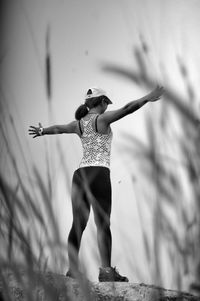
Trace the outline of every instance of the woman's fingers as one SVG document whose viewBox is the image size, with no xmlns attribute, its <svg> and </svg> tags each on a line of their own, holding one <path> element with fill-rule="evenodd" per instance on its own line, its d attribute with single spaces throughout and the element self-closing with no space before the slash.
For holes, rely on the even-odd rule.
<svg viewBox="0 0 200 301">
<path fill-rule="evenodd" d="M 30 129 L 27 131 L 32 132 L 36 132 L 36 129 Z"/>
<path fill-rule="evenodd" d="M 158 93 L 162 94 L 164 91 L 164 87 L 162 86 L 157 86 L 154 91 L 157 93 Z"/>
<path fill-rule="evenodd" d="M 160 86 L 158 86 L 150 93 L 149 97 L 150 95 L 150 101 L 155 101 L 159 100 L 159 99 L 163 93 L 164 92 L 164 88 Z"/>
<path fill-rule="evenodd" d="M 158 92 L 161 94 L 159 95 L 163 94 L 164 90 L 164 87 L 160 86 L 158 90 Z"/>
<path fill-rule="evenodd" d="M 31 134 L 34 133 L 32 134 L 37 133 L 37 130 L 33 130 L 29 129 L 29 133 Z"/>
<path fill-rule="evenodd" d="M 154 92 L 155 93 L 154 96 L 154 101 L 159 100 L 162 95 L 164 91 L 164 88 L 161 86 L 157 86 Z"/>
<path fill-rule="evenodd" d="M 38 130 L 39 132 L 39 128 L 34 126 L 29 126 L 28 132 L 29 130 L 29 135 L 33 135 L 33 138 L 37 137 L 39 134 Z"/>
<path fill-rule="evenodd" d="M 38 137 L 40 135 L 36 132 L 29 132 L 29 135 L 33 135 L 33 138 Z"/>
<path fill-rule="evenodd" d="M 161 95 L 155 95 L 151 97 L 150 101 L 154 102 L 155 101 L 159 100 L 161 97 Z"/>
<path fill-rule="evenodd" d="M 39 135 L 35 132 L 29 132 L 29 135 Z"/>
</svg>

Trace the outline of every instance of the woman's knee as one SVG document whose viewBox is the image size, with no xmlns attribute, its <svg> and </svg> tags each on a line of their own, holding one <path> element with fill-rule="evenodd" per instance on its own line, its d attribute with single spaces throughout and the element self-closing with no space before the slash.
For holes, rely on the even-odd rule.
<svg viewBox="0 0 200 301">
<path fill-rule="evenodd" d="M 80 219 L 75 219 L 73 222 L 72 228 L 73 227 L 76 233 L 82 233 L 85 229 L 87 225 L 88 221 L 88 219 L 82 218 L 78 218 Z"/>
<path fill-rule="evenodd" d="M 108 216 L 105 217 L 105 215 L 103 218 L 95 217 L 95 222 L 97 229 L 97 230 L 104 231 L 102 232 L 107 231 L 110 229 L 110 217 Z"/>
</svg>

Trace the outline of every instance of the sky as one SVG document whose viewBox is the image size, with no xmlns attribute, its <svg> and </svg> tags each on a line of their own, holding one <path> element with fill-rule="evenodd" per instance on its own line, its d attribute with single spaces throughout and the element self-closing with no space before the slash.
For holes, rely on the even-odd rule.
<svg viewBox="0 0 200 301">
<path fill-rule="evenodd" d="M 74 119 L 74 112 L 79 105 L 84 102 L 84 96 L 88 88 L 92 86 L 98 86 L 104 89 L 113 102 L 111 109 L 115 109 L 134 99 L 140 98 L 149 91 L 122 77 L 107 73 L 103 70 L 103 66 L 110 64 L 124 67 L 130 70 L 136 69 L 137 65 L 133 53 L 134 47 L 141 46 L 141 39 L 145 40 L 149 46 L 150 52 L 146 62 L 153 81 L 174 89 L 184 96 L 185 90 L 176 61 L 177 57 L 183 58 L 188 67 L 193 86 L 198 88 L 199 78 L 200 46 L 199 35 L 200 21 L 199 16 L 200 2 L 196 0 L 170 0 L 166 1 L 158 0 L 126 0 L 122 1 L 118 0 L 47 0 L 27 1 L 21 0 L 10 4 L 8 11 L 7 33 L 5 37 L 5 42 L 6 55 L 3 62 L 4 76 L 1 85 L 4 94 L 5 106 L 1 118 L 7 124 L 10 113 L 14 121 L 15 128 L 19 135 L 20 142 L 30 169 L 33 162 L 39 169 L 44 178 L 46 174 L 46 168 L 45 157 L 47 144 L 52 163 L 55 183 L 55 194 L 62 238 L 65 239 L 70 228 L 72 217 L 70 210 L 70 202 L 65 202 L 69 197 L 61 168 L 62 164 L 56 154 L 56 146 L 57 140 L 61 144 L 70 177 L 78 166 L 81 156 L 80 140 L 72 135 L 59 137 L 43 137 L 39 139 L 31 139 L 27 133 L 29 125 L 37 125 L 40 121 L 44 127 L 55 123 L 64 124 Z M 123 143 L 124 134 L 131 134 L 146 142 L 144 119 L 145 114 L 150 111 L 154 114 L 159 111 L 160 103 L 146 105 L 143 109 L 113 125 L 114 135 L 111 166 L 113 187 L 113 213 L 112 217 L 113 237 L 113 263 L 119 267 L 133 281 L 151 282 L 149 273 L 143 273 L 145 280 L 137 274 L 133 276 L 123 257 L 123 244 L 128 250 L 127 241 L 132 245 L 128 253 L 135 261 L 141 260 L 141 270 L 145 271 L 146 264 L 142 259 L 144 255 L 142 247 L 140 209 L 134 193 L 142 186 L 139 167 L 135 159 L 132 163 L 126 154 L 122 155 L 120 147 Z M 46 46 L 45 42 L 47 30 L 49 30 L 49 50 L 51 59 L 52 75 L 52 98 L 48 101 L 45 85 L 45 60 Z M 15 132 L 8 124 L 7 128 L 9 140 L 17 158 L 17 163 L 26 182 L 26 172 Z M 7 167 L 7 161 L 1 159 L 2 167 L 8 180 L 14 181 L 11 171 Z M 84 237 L 85 246 L 89 243 L 94 226 L 91 217 L 87 233 Z M 97 277 L 97 268 L 94 263 L 89 268 L 89 275 L 92 279 Z M 134 167 L 136 180 L 133 187 L 129 169 Z M 123 242 L 119 241 L 117 236 L 120 231 L 127 238 Z M 152 222 L 148 212 L 145 216 L 147 224 Z M 82 256 L 90 257 L 83 247 Z M 161 64 L 164 65 L 165 74 L 162 73 Z M 196 99 L 200 96 L 197 88 Z M 1 153 L 6 157 L 4 148 Z M 168 286 L 172 285 L 169 279 Z"/>
</svg>

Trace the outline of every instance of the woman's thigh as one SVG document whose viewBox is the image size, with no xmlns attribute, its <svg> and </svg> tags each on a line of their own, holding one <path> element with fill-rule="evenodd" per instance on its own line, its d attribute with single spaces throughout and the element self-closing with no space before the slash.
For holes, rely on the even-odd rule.
<svg viewBox="0 0 200 301">
<path fill-rule="evenodd" d="M 91 179 L 90 186 L 92 197 L 92 201 L 91 203 L 93 208 L 94 214 L 94 216 L 96 224 L 101 224 L 99 225 L 103 226 L 103 224 L 110 224 L 110 218 L 112 201 L 111 194 L 112 196 L 111 185 L 110 176 L 110 172 L 109 168 L 99 167 L 93 169 L 93 176 Z"/>
<path fill-rule="evenodd" d="M 74 172 L 72 183 L 72 190 L 71 195 L 72 205 L 73 217 L 74 221 L 77 220 L 79 220 L 79 222 L 87 222 L 88 218 L 89 218 L 90 208 L 90 204 L 87 197 L 86 197 L 83 183 L 79 173 L 78 170 Z"/>
</svg>

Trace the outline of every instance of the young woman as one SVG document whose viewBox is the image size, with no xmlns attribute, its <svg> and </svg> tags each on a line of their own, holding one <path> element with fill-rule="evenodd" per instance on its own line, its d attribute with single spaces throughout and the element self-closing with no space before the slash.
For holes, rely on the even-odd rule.
<svg viewBox="0 0 200 301">
<path fill-rule="evenodd" d="M 156 87 L 152 92 L 140 99 L 132 101 L 119 109 L 111 111 L 106 111 L 109 104 L 113 104 L 104 91 L 98 88 L 90 88 L 87 92 L 84 103 L 76 110 L 75 115 L 76 120 L 64 125 L 56 125 L 45 128 L 39 123 L 39 127 L 30 126 L 29 133 L 33 138 L 38 137 L 43 135 L 69 133 L 77 134 L 81 140 L 83 151 L 83 156 L 79 167 L 74 173 L 72 183 L 72 200 L 73 222 L 68 238 L 69 269 L 66 275 L 75 279 L 79 273 L 78 255 L 80 247 L 82 235 L 88 221 L 91 205 L 94 213 L 95 223 L 97 227 L 97 238 L 99 251 L 101 259 L 101 265 L 99 273 L 99 281 L 128 281 L 127 277 L 121 276 L 117 270 L 111 266 L 111 254 L 112 238 L 110 228 L 111 200 L 110 163 L 110 156 L 112 136 L 111 124 L 128 115 L 134 112 L 147 103 L 156 101 L 160 98 L 164 91 L 163 87 Z"/>
</svg>

